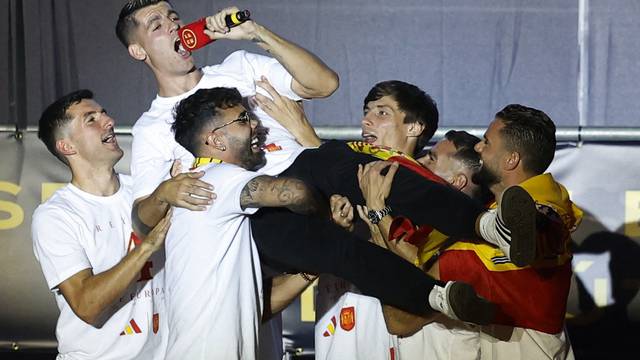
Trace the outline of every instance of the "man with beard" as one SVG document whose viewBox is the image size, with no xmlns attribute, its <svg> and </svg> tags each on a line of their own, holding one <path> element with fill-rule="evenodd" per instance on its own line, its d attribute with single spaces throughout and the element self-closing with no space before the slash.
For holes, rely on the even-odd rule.
<svg viewBox="0 0 640 360">
<path fill-rule="evenodd" d="M 456 331 L 455 346 L 445 325 L 454 321 L 443 316 L 426 319 L 403 313 L 388 306 L 382 306 L 377 299 L 362 295 L 344 280 L 322 275 L 319 280 L 315 311 L 319 316 L 315 331 L 316 359 L 341 359 L 346 357 L 351 359 L 384 360 L 393 352 L 395 359 L 437 359 L 442 358 L 461 359 L 469 351 L 467 342 L 469 338 L 477 339 L 477 332 L 466 329 L 464 323 L 455 321 L 456 326 L 462 324 Z M 416 160 L 453 187 L 480 202 L 486 202 L 486 191 L 471 181 L 473 174 L 480 168 L 479 156 L 473 148 L 480 139 L 466 132 L 452 130 L 445 134 L 445 138 L 441 140 L 430 149 L 417 155 Z M 376 225 L 371 224 L 366 215 L 368 209 L 357 204 L 358 214 L 369 226 L 373 241 L 380 246 L 392 250 L 412 263 L 424 263 L 422 254 L 433 254 L 433 247 L 437 249 L 441 242 L 426 242 L 418 248 L 408 241 L 390 241 L 386 238 L 391 226 L 391 218 L 386 218 Z M 332 217 L 335 222 L 348 229 L 353 228 L 354 210 L 347 198 L 332 196 Z M 364 189 L 376 190 L 364 194 L 368 203 L 373 204 L 373 193 L 379 194 L 380 182 L 363 186 L 365 182 L 380 178 L 379 169 L 389 165 L 384 163 L 369 163 L 360 174 L 360 182 Z M 355 323 L 348 332 L 339 328 L 331 335 L 326 328 L 333 318 L 340 319 L 346 311 L 355 314 Z M 385 178 L 389 185 L 396 168 L 391 167 Z M 420 332 L 413 334 L 421 328 L 428 319 L 438 321 L 425 326 Z M 415 233 L 411 242 L 420 234 Z M 437 273 L 429 273 L 437 278 Z M 394 335 L 410 336 L 403 338 Z M 409 329 L 412 324 L 416 326 Z"/>
<path fill-rule="evenodd" d="M 536 237 L 533 260 L 529 266 L 521 266 L 499 260 L 512 253 L 514 244 L 504 239 L 494 243 L 501 251 L 478 248 L 474 249 L 475 254 L 463 252 L 453 252 L 460 258 L 448 260 L 446 268 L 440 267 L 441 275 L 474 282 L 481 277 L 489 278 L 488 286 L 479 292 L 496 301 L 499 308 L 494 325 L 482 330 L 480 340 L 481 354 L 491 354 L 500 358 L 511 358 L 525 354 L 536 358 L 561 359 L 573 357 L 566 335 L 563 331 L 564 319 L 571 278 L 571 234 L 576 228 L 582 218 L 582 211 L 573 204 L 565 187 L 555 181 L 550 173 L 545 173 L 555 154 L 556 140 L 554 123 L 543 111 L 517 104 L 512 104 L 499 111 L 485 133 L 484 139 L 474 147 L 480 155 L 482 167 L 474 180 L 490 189 L 496 200 L 492 208 L 500 207 L 504 200 L 500 195 L 505 188 L 516 186 L 529 194 L 535 202 L 537 213 Z M 463 273 L 459 270 L 459 265 L 473 255 L 482 260 L 484 267 L 475 267 L 482 270 Z"/>
<path fill-rule="evenodd" d="M 446 319 L 439 319 L 440 325 L 427 325 L 428 330 L 400 341 L 400 354 L 412 358 L 452 357 L 459 358 L 490 358 L 507 359 L 520 357 L 524 354 L 531 358 L 564 359 L 573 357 L 563 326 L 571 275 L 570 233 L 575 229 L 582 217 L 582 212 L 570 201 L 567 190 L 545 171 L 555 155 L 555 126 L 549 117 L 542 111 L 513 103 L 498 112 L 482 140 L 474 147 L 480 156 L 482 167 L 473 177 L 474 181 L 489 188 L 497 200 L 491 207 L 495 209 L 502 200 L 500 196 L 505 188 L 516 186 L 531 195 L 536 204 L 537 214 L 535 257 L 530 266 L 519 266 L 509 261 L 509 242 L 491 244 L 470 240 L 460 240 L 448 243 L 441 234 L 431 233 L 419 256 L 421 265 L 431 274 L 441 280 L 456 280 L 471 283 L 480 294 L 496 304 L 498 308 L 493 324 L 482 328 L 474 328 Z M 419 318 L 394 310 L 395 319 L 385 315 L 390 328 L 399 333 L 412 333 L 421 327 Z M 415 257 L 408 256 L 407 260 L 414 261 Z"/>
<path fill-rule="evenodd" d="M 133 136 L 131 170 L 135 203 L 132 215 L 133 225 L 137 233 L 143 234 L 165 214 L 171 202 L 195 211 L 204 211 L 214 198 L 210 185 L 200 180 L 201 172 L 184 173 L 173 178 L 169 177 L 169 170 L 175 159 L 181 160 L 184 170 L 188 169 L 193 159 L 191 154 L 175 142 L 170 126 L 173 121 L 172 110 L 179 101 L 194 93 L 197 89 L 223 86 L 237 88 L 244 97 L 256 94 L 255 80 L 267 76 L 281 92 L 294 99 L 326 97 L 338 87 L 338 76 L 312 53 L 272 32 L 267 28 L 251 20 L 230 29 L 225 26 L 225 16 L 238 12 L 236 7 L 228 7 L 207 18 L 207 34 L 214 39 L 249 40 L 269 53 L 271 57 L 236 50 L 221 63 L 200 68 L 196 67 L 192 54 L 180 46 L 178 30 L 183 24 L 178 13 L 168 1 L 156 0 L 128 0 L 122 8 L 116 26 L 116 34 L 132 58 L 148 67 L 157 81 L 157 95 L 146 112 L 140 116 L 132 130 Z M 256 115 L 263 125 L 269 127 L 269 141 L 266 146 L 268 162 L 259 172 L 269 175 L 277 175 L 288 166 L 303 149 L 276 121 L 257 108 Z M 261 346 L 262 359 L 282 357 L 282 341 L 273 341 L 273 351 Z M 273 328 L 273 333 L 282 332 L 277 319 L 265 325 Z M 159 193 L 169 194 L 160 198 Z"/>
<path fill-rule="evenodd" d="M 278 91 L 293 99 L 328 96 L 337 86 L 337 76 L 316 57 L 251 21 L 230 29 L 224 27 L 224 16 L 236 12 L 237 8 L 228 8 L 208 19 L 208 33 L 212 38 L 251 39 L 274 55 L 277 60 L 237 51 L 221 64 L 201 70 L 194 68 L 191 56 L 178 48 L 177 30 L 182 22 L 168 2 L 131 1 L 122 9 L 116 29 L 119 37 L 133 58 L 145 62 L 154 73 L 159 85 L 159 93 L 150 110 L 141 117 L 134 127 L 132 174 L 134 178 L 134 195 L 138 201 L 132 217 L 141 230 L 155 223 L 165 212 L 168 205 L 144 199 L 157 188 L 173 185 L 166 183 L 168 165 L 175 158 L 189 159 L 187 151 L 172 141 L 168 123 L 172 106 L 198 88 L 216 86 L 235 86 L 245 95 L 255 94 L 255 81 L 266 75 Z M 263 211 L 252 219 L 252 227 L 262 257 L 280 270 L 306 269 L 319 272 L 327 269 L 353 280 L 385 300 L 415 313 L 425 313 L 434 308 L 451 316 L 475 322 L 486 322 L 492 315 L 485 303 L 476 297 L 473 290 L 461 284 L 437 284 L 426 279 L 397 275 L 406 279 L 406 284 L 399 284 L 391 277 L 387 277 L 398 291 L 392 291 L 388 284 L 377 279 L 369 279 L 364 267 L 349 259 L 358 255 L 339 246 L 327 244 L 327 234 L 310 232 L 294 242 L 284 243 L 281 232 L 306 233 L 306 221 L 297 221 L 281 209 Z M 332 143 L 318 150 L 304 150 L 289 132 L 258 108 L 257 115 L 268 128 L 267 163 L 261 172 L 271 175 L 277 174 L 295 163 L 287 175 L 298 177 L 318 188 L 325 196 L 337 192 L 362 200 L 355 177 L 355 165 L 376 160 L 368 154 L 357 153 L 342 143 Z M 496 215 L 487 213 L 464 197 L 436 183 L 424 185 L 425 179 L 413 174 L 404 169 L 399 172 L 403 191 L 391 197 L 393 210 L 404 212 L 419 223 L 428 220 L 444 232 L 464 236 L 476 236 L 476 223 L 482 236 L 496 236 Z M 417 139 L 430 137 L 437 126 L 437 110 L 434 119 L 425 119 L 433 114 L 420 113 L 418 117 L 408 116 L 405 122 L 402 110 L 390 118 L 381 106 L 374 111 L 407 132 L 406 143 L 416 145 Z M 184 186 L 175 186 L 177 196 L 192 204 L 189 208 L 203 210 L 208 201 L 207 185 L 195 181 Z M 505 217 L 515 243 L 530 241 L 528 230 L 534 225 L 530 217 Z M 372 216 L 381 216 L 390 209 L 372 209 Z M 395 270 L 387 260 L 382 259 L 379 266 Z M 447 208 L 424 207 L 429 201 Z M 519 207 L 506 205 L 506 216 Z M 367 138 L 375 145 L 378 137 L 370 133 Z M 318 252 L 325 254 L 326 259 L 317 256 Z"/>
<path fill-rule="evenodd" d="M 204 173 L 202 180 L 215 185 L 218 195 L 217 201 L 202 212 L 181 208 L 174 210 L 173 226 L 167 236 L 166 247 L 166 263 L 167 305 L 169 332 L 167 359 L 255 359 L 258 355 L 258 330 L 263 311 L 261 266 L 251 232 L 248 216 L 262 207 L 283 207 L 296 212 L 305 214 L 315 211 L 316 203 L 310 190 L 301 181 L 282 176 L 277 178 L 250 171 L 264 166 L 264 131 L 242 105 L 242 97 L 236 89 L 224 88 L 201 89 L 178 104 L 173 127 L 177 141 L 196 156 L 193 167 Z M 288 298 L 293 298 L 309 284 L 299 275 Z"/>
</svg>

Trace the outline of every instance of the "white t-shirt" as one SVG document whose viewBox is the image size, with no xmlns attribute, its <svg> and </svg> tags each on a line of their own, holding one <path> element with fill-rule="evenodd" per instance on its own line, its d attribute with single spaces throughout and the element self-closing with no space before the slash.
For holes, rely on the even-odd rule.
<svg viewBox="0 0 640 360">
<path fill-rule="evenodd" d="M 104 197 L 89 194 L 70 184 L 54 193 L 52 197 L 34 211 L 32 225 L 32 236 L 35 255 L 41 266 L 47 283 L 54 294 L 60 313 L 56 328 L 59 355 L 57 359 L 163 359 L 163 342 L 167 338 L 163 334 L 164 313 L 163 306 L 164 289 L 162 272 L 164 256 L 159 250 L 142 270 L 139 278 L 111 308 L 111 315 L 101 328 L 96 328 L 77 317 L 57 287 L 64 281 L 84 269 L 92 269 L 93 274 L 98 274 L 113 267 L 135 246 L 131 240 L 132 228 L 130 218 L 132 204 L 131 177 L 120 175 L 120 189 L 113 195 Z"/>
<path fill-rule="evenodd" d="M 469 325 L 454 320 L 442 319 L 444 322 L 434 322 L 425 326 L 419 331 L 411 336 L 398 339 L 400 359 L 427 360 L 438 359 L 472 360 L 480 358 L 480 334 L 477 326 Z"/>
<path fill-rule="evenodd" d="M 172 97 L 155 97 L 148 111 L 141 115 L 132 129 L 133 136 L 131 170 L 134 181 L 134 199 L 146 196 L 153 192 L 160 183 L 168 178 L 173 159 L 181 159 L 183 170 L 188 171 L 194 158 L 189 152 L 176 142 L 170 127 L 174 120 L 173 111 L 177 103 L 202 88 L 225 87 L 237 88 L 242 96 L 252 96 L 258 91 L 267 95 L 261 88 L 256 89 L 255 82 L 265 75 L 277 91 L 281 94 L 295 100 L 302 99 L 291 90 L 292 77 L 276 59 L 243 51 L 237 51 L 229 55 L 221 64 L 203 68 L 203 77 L 193 89 L 181 95 Z M 258 107 L 254 111 L 265 127 L 269 128 L 266 144 L 274 144 L 266 149 L 266 165 L 258 172 L 269 175 L 277 175 L 289 167 L 304 148 L 296 142 L 294 137 L 276 121 Z"/>
<path fill-rule="evenodd" d="M 535 330 L 517 327 L 511 327 L 499 325 L 490 325 L 481 328 L 479 336 L 480 359 L 537 359 L 560 360 L 571 360 L 575 359 L 569 340 L 565 331 L 555 334 L 550 334 Z"/>
<path fill-rule="evenodd" d="M 318 289 L 317 303 L 322 315 L 320 319 L 316 321 L 315 332 L 315 351 L 316 359 L 327 360 L 355 359 L 370 360 L 398 360 L 398 338 L 388 333 L 379 300 L 375 298 L 358 294 L 347 282 L 341 279 L 323 274 L 319 282 Z"/>
<path fill-rule="evenodd" d="M 399 338 L 399 359 L 425 360 L 440 359 L 472 360 L 479 359 L 534 359 L 567 360 L 575 359 L 565 333 L 549 334 L 531 329 L 494 325 L 480 327 L 445 318 L 441 318 L 438 322 L 434 322 L 425 326 L 418 332 L 410 337 Z"/>
<path fill-rule="evenodd" d="M 207 164 L 197 169 L 206 171 L 202 179 L 215 186 L 218 196 L 216 201 L 204 211 L 192 211 L 180 208 L 174 209 L 172 224 L 165 243 L 166 253 L 166 267 L 167 305 L 169 332 L 167 359 L 256 359 L 258 343 L 258 331 L 262 310 L 262 279 L 258 253 L 252 238 L 248 215 L 256 212 L 256 208 L 241 209 L 240 194 L 247 182 L 260 174 L 243 169 L 232 164 Z"/>
</svg>

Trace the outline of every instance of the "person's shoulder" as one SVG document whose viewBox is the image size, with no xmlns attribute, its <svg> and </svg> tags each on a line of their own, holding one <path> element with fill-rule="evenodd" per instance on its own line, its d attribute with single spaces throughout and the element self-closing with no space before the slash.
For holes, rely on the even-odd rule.
<svg viewBox="0 0 640 360">
<path fill-rule="evenodd" d="M 173 113 L 172 115 L 173 106 L 170 106 L 164 102 L 160 101 L 156 98 L 151 104 L 150 108 L 142 114 L 140 116 L 135 123 L 133 127 L 134 132 L 137 130 L 156 127 L 166 127 L 169 122 L 166 122 L 168 118 L 171 122 L 173 119 Z"/>
<path fill-rule="evenodd" d="M 135 123 L 133 127 L 134 131 L 136 129 L 158 126 L 159 122 L 158 119 L 162 117 L 163 113 L 157 109 L 154 111 L 147 111 L 141 115 Z"/>
<path fill-rule="evenodd" d="M 226 68 L 231 68 L 241 66 L 244 64 L 265 60 L 270 60 L 272 58 L 243 50 L 237 50 L 230 54 L 219 64 L 203 68 L 203 71 L 219 71 Z"/>
<path fill-rule="evenodd" d="M 244 186 L 247 180 L 256 176 L 260 175 L 259 173 L 245 169 L 239 166 L 227 163 L 221 163 L 219 164 L 212 164 L 207 167 L 202 169 L 206 172 L 202 179 L 203 181 L 211 183 L 218 189 L 223 186 L 226 187 L 233 187 L 241 185 Z"/>
<path fill-rule="evenodd" d="M 56 190 L 48 199 L 38 206 L 38 208 L 54 208 L 59 207 L 65 204 L 67 204 L 71 201 L 70 197 L 74 197 L 75 195 L 71 190 L 69 184 L 68 184 Z"/>
<path fill-rule="evenodd" d="M 158 113 L 160 112 L 155 113 L 145 112 L 136 122 L 132 128 L 132 134 L 136 140 L 136 138 L 145 137 L 157 138 L 161 135 L 168 135 L 172 136 L 170 121 L 174 121 L 172 115 L 166 115 L 172 113 L 170 112 Z"/>
<path fill-rule="evenodd" d="M 317 149 L 325 149 L 340 150 L 344 151 L 345 150 L 350 150 L 352 153 L 353 151 L 345 141 L 341 140 L 337 140 L 333 139 L 335 140 L 328 140 L 322 143 L 322 145 Z"/>
<path fill-rule="evenodd" d="M 247 173 L 252 173 L 252 172 L 241 167 L 233 164 L 225 163 L 221 163 L 217 164 L 212 164 L 202 170 L 206 171 L 204 178 L 211 178 L 213 179 L 217 178 L 221 179 L 226 180 L 234 176 Z"/>
<path fill-rule="evenodd" d="M 54 218 L 59 218 L 62 216 L 72 216 L 75 212 L 74 207 L 75 209 L 74 203 L 77 202 L 77 196 L 74 192 L 70 190 L 68 185 L 55 191 L 53 195 L 43 203 L 36 208 L 33 215 L 33 221 L 36 222 L 39 220 Z"/>
</svg>

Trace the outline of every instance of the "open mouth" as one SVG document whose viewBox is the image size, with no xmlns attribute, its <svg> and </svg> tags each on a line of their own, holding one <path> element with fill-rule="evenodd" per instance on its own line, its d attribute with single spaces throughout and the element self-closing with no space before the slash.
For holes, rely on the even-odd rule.
<svg viewBox="0 0 640 360">
<path fill-rule="evenodd" d="M 377 137 L 375 135 L 363 132 L 362 135 L 361 135 L 364 142 L 370 144 L 374 144 L 377 139 Z"/>
<path fill-rule="evenodd" d="M 106 135 L 101 138 L 102 143 L 107 143 L 112 144 L 117 142 L 115 133 L 112 128 L 112 130 Z"/>
<path fill-rule="evenodd" d="M 177 38 L 174 44 L 174 51 L 176 51 L 181 57 L 185 58 L 190 56 L 191 54 L 191 52 L 190 52 L 184 48 L 180 39 L 181 38 Z"/>
<path fill-rule="evenodd" d="M 257 135 L 253 137 L 250 145 L 253 152 L 260 152 L 264 150 L 265 144 L 265 139 L 259 135 Z"/>
</svg>

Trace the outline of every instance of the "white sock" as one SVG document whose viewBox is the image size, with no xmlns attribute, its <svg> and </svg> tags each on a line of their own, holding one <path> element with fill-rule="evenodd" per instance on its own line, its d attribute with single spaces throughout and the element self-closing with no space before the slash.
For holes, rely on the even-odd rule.
<svg viewBox="0 0 640 360">
<path fill-rule="evenodd" d="M 451 308 L 449 304 L 448 295 L 448 289 L 454 282 L 449 280 L 445 285 L 445 287 L 443 287 L 436 285 L 432 288 L 429 294 L 429 303 L 431 308 L 453 319 L 457 319 Z"/>
<path fill-rule="evenodd" d="M 511 232 L 506 227 L 500 217 L 496 209 L 491 209 L 483 214 L 480 219 L 479 226 L 480 234 L 484 240 L 499 247 L 508 257 L 510 253 Z"/>
</svg>

